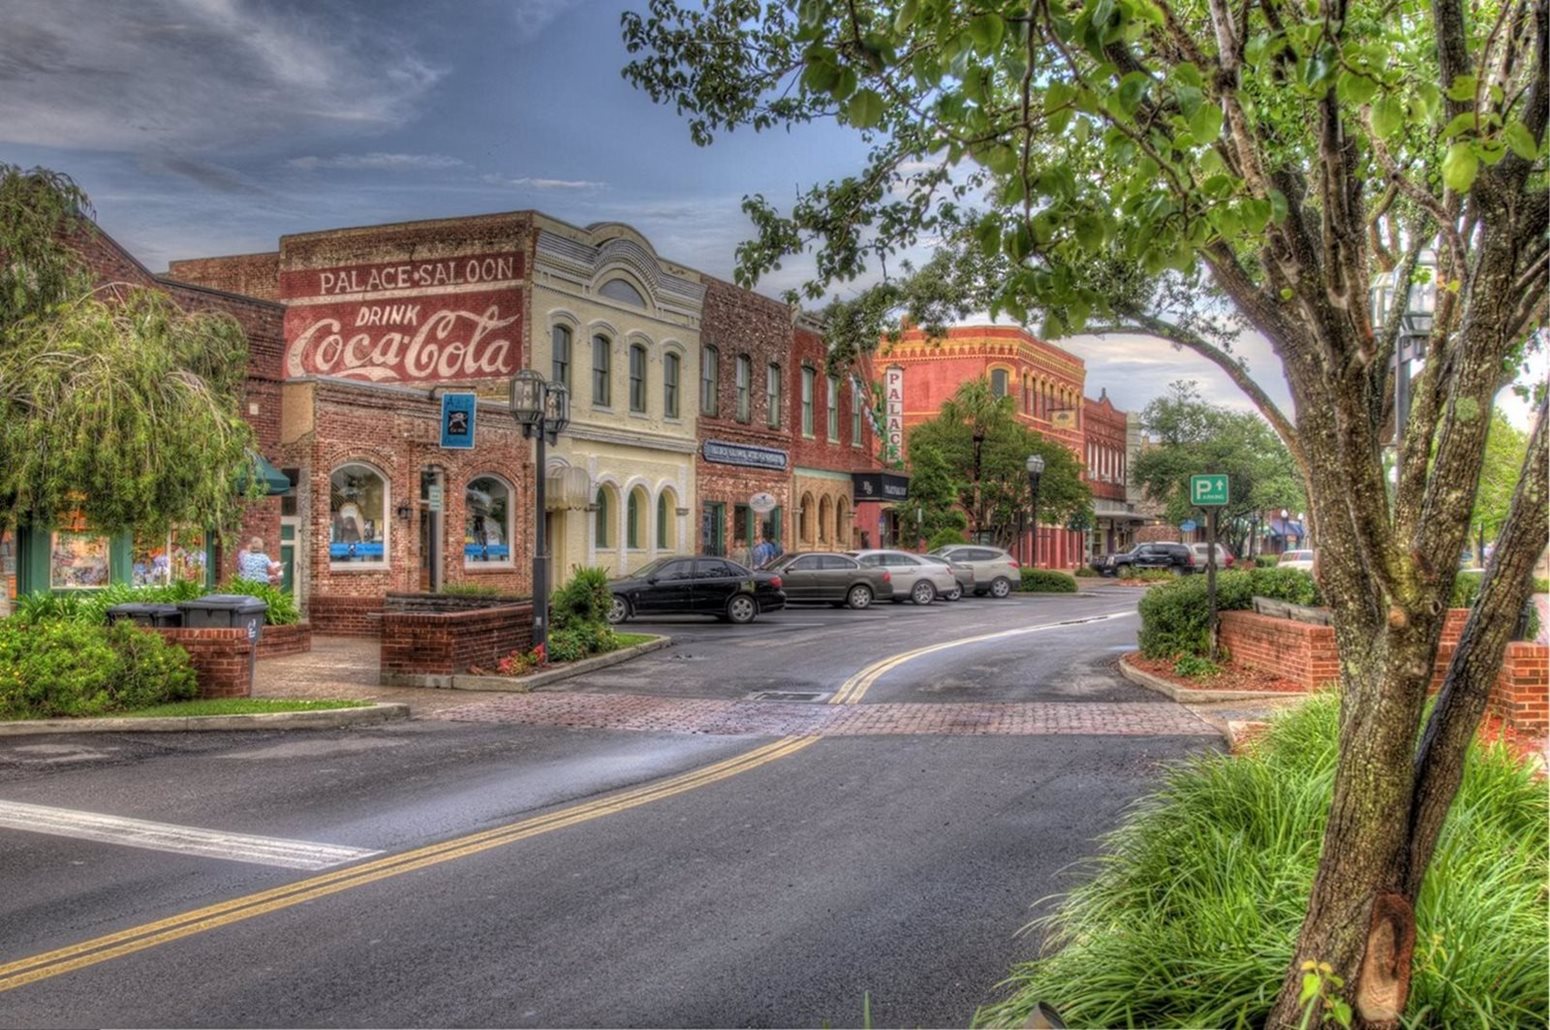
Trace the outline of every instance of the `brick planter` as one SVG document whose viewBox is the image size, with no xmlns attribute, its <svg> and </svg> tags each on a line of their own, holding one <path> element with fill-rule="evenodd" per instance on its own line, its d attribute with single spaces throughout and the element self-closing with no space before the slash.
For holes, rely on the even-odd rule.
<svg viewBox="0 0 1550 1030">
<path fill-rule="evenodd" d="M 384 608 L 383 598 L 374 596 L 366 597 L 342 595 L 312 594 L 308 600 L 308 614 L 312 629 L 315 634 L 376 638 L 381 631 L 378 617 Z"/>
<path fill-rule="evenodd" d="M 277 626 L 266 625 L 261 632 L 257 655 L 257 660 L 311 652 L 312 626 L 308 621 L 294 624 Z"/>
<path fill-rule="evenodd" d="M 243 628 L 163 628 L 154 630 L 170 643 L 177 645 L 189 654 L 196 676 L 199 698 L 247 697 L 252 695 L 250 643 Z"/>
<path fill-rule="evenodd" d="M 1241 611 L 1220 613 L 1220 641 L 1236 662 L 1254 669 L 1269 671 L 1299 683 L 1309 690 L 1332 684 L 1339 676 L 1339 660 L 1333 628 Z M 1550 726 L 1550 647 L 1530 642 L 1510 642 L 1489 704 L 1490 710 L 1519 729 L 1537 736 L 1545 736 Z M 1436 658 L 1431 691 L 1439 690 L 1468 616 L 1467 609 L 1453 609 L 1447 614 Z"/>
<path fill-rule="evenodd" d="M 463 611 L 443 612 L 385 611 L 381 614 L 380 683 L 393 686 L 451 687 L 452 676 L 464 673 L 470 665 L 491 665 L 512 651 L 530 647 L 532 639 L 532 603 L 525 602 Z"/>
</svg>

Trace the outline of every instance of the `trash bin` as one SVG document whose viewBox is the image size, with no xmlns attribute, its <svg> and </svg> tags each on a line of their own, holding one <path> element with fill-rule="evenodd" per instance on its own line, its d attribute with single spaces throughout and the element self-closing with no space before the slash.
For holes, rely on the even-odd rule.
<svg viewBox="0 0 1550 1030">
<path fill-rule="evenodd" d="M 178 605 L 167 603 L 133 602 L 111 606 L 107 610 L 107 617 L 110 622 L 127 620 L 143 626 L 155 628 L 175 628 L 183 625 L 183 614 Z"/>
<path fill-rule="evenodd" d="M 256 647 L 259 641 L 268 603 L 254 597 L 236 594 L 214 594 L 193 600 L 181 602 L 175 606 L 181 611 L 184 628 L 245 628 L 249 641 Z"/>
</svg>

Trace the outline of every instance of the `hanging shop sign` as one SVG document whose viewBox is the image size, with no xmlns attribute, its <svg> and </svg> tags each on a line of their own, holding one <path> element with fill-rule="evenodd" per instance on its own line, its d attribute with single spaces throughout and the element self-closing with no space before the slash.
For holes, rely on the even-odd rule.
<svg viewBox="0 0 1550 1030">
<path fill-rule="evenodd" d="M 777 506 L 778 502 L 775 496 L 767 492 L 757 492 L 750 497 L 749 506 L 756 514 L 763 515 L 772 512 Z"/>
<path fill-rule="evenodd" d="M 904 389 L 904 371 L 901 366 L 890 366 L 885 370 L 884 381 L 886 422 L 885 461 L 896 462 L 900 460 L 902 453 Z"/>
<path fill-rule="evenodd" d="M 706 440 L 702 446 L 702 456 L 709 462 L 782 471 L 786 470 L 788 459 L 787 452 L 773 448 L 711 440 Z"/>
<path fill-rule="evenodd" d="M 460 392 L 443 394 L 441 398 L 441 431 L 440 446 L 445 449 L 473 449 L 475 445 L 475 430 L 477 406 L 477 394 Z"/>
<path fill-rule="evenodd" d="M 869 502 L 896 502 L 906 500 L 908 496 L 908 477 L 886 472 L 852 473 L 853 493 L 853 501 L 858 503 Z"/>
</svg>

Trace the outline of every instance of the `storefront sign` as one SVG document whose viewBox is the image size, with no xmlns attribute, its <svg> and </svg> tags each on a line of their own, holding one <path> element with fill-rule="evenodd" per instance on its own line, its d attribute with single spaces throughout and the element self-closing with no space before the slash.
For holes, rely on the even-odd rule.
<svg viewBox="0 0 1550 1030">
<path fill-rule="evenodd" d="M 487 254 L 428 261 L 353 266 L 333 269 L 287 271 L 281 275 L 281 297 L 288 302 L 285 318 L 287 376 L 315 375 L 336 376 L 379 382 L 435 382 L 509 377 L 520 365 L 522 259 L 518 254 Z"/>
<path fill-rule="evenodd" d="M 902 454 L 904 371 L 900 366 L 889 366 L 885 371 L 884 379 L 886 423 L 885 460 L 889 462 L 898 462 Z"/>
<path fill-rule="evenodd" d="M 444 488 L 440 485 L 429 485 L 426 490 L 426 497 L 428 509 L 432 512 L 438 513 L 443 511 Z"/>
<path fill-rule="evenodd" d="M 477 405 L 477 396 L 473 393 L 449 393 L 442 395 L 440 446 L 445 449 L 473 449 L 475 445 L 475 429 Z"/>
<path fill-rule="evenodd" d="M 786 451 L 765 447 L 708 440 L 702 446 L 703 457 L 710 462 L 781 471 L 786 470 L 788 457 Z"/>
<path fill-rule="evenodd" d="M 1076 409 L 1059 409 L 1050 411 L 1049 421 L 1053 429 L 1076 430 L 1078 426 L 1078 417 Z"/>
<path fill-rule="evenodd" d="M 872 473 L 852 473 L 854 502 L 896 502 L 908 499 L 908 478 L 901 475 L 883 472 Z"/>
<path fill-rule="evenodd" d="M 777 506 L 777 499 L 771 494 L 767 492 L 760 492 L 752 495 L 749 501 L 749 507 L 756 513 L 762 515 L 772 512 Z"/>
</svg>

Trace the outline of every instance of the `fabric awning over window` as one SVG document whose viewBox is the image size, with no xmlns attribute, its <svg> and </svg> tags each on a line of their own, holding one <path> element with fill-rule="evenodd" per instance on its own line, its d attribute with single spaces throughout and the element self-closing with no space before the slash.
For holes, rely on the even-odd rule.
<svg viewBox="0 0 1550 1030">
<path fill-rule="evenodd" d="M 255 451 L 250 453 L 258 479 L 265 484 L 268 496 L 273 496 L 283 494 L 289 491 L 293 485 L 288 477 L 281 471 L 270 463 L 262 454 Z"/>
</svg>

